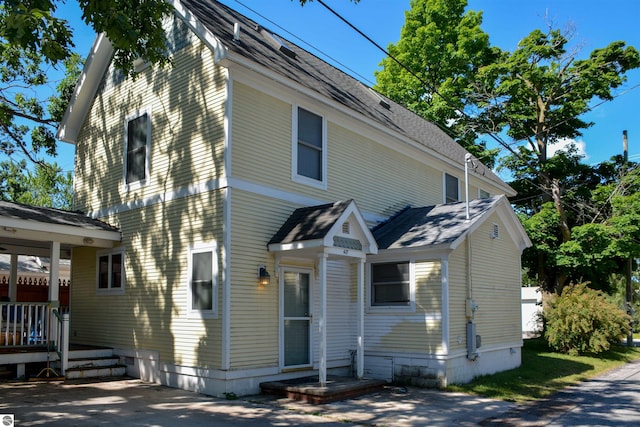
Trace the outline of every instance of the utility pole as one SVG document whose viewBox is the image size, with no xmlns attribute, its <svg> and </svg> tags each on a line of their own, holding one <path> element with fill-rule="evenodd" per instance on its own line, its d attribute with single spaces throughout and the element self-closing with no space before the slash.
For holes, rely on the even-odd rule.
<svg viewBox="0 0 640 427">
<path fill-rule="evenodd" d="M 630 255 L 626 263 L 625 273 L 626 279 L 626 297 L 627 313 L 632 316 L 633 314 L 633 301 L 632 278 L 632 265 L 633 259 L 631 255 Z M 624 161 L 623 166 L 625 173 L 628 169 L 628 139 L 627 130 L 623 130 L 623 157 Z M 632 347 L 633 345 L 633 320 L 632 318 L 630 331 L 627 336 L 627 346 Z"/>
</svg>

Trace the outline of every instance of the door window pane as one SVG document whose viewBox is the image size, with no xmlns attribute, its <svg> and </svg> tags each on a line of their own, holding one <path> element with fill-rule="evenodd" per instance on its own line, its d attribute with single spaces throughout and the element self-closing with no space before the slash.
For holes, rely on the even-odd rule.
<svg viewBox="0 0 640 427">
<path fill-rule="evenodd" d="M 309 274 L 303 273 L 286 272 L 285 274 L 284 285 L 284 317 L 305 317 L 309 316 Z"/>
</svg>

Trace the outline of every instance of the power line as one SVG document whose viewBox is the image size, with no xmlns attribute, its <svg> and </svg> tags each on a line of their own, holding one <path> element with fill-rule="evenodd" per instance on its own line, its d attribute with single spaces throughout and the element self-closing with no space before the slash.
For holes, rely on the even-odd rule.
<svg viewBox="0 0 640 427">
<path fill-rule="evenodd" d="M 270 24 L 276 27 L 301 43 L 309 47 L 324 57 L 327 58 L 335 64 L 339 65 L 344 70 L 346 70 L 372 86 L 376 84 L 366 77 L 362 75 L 337 59 L 328 54 L 316 46 L 308 42 L 272 20 L 238 0 L 233 0 L 238 4 L 242 6 Z"/>
<path fill-rule="evenodd" d="M 330 7 L 322 0 L 316 1 L 323 6 L 335 16 L 359 34 L 379 50 L 405 70 L 412 76 L 419 81 L 424 88 L 439 96 L 451 107 L 458 113 L 468 119 L 472 119 L 467 113 L 456 106 L 451 100 L 439 93 L 437 89 L 424 80 L 403 63 L 376 42 L 370 37 L 341 15 Z M 519 154 L 512 146 L 520 142 L 515 140 L 512 144 L 507 143 L 500 137 L 492 132 L 484 133 L 494 140 L 501 146 L 526 164 L 530 163 Z M 526 179 L 533 187 L 539 190 L 544 194 L 553 197 L 552 192 L 543 187 L 530 179 Z M 563 205 L 579 214 L 582 212 L 579 209 L 563 200 Z M 639 87 L 640 83 L 623 92 L 613 97 L 614 98 L 621 96 Z M 591 111 L 609 100 L 604 100 L 599 103 L 587 109 L 584 113 Z M 537 175 L 543 175 L 543 173 L 534 167 L 530 167 Z M 554 125 L 551 129 L 560 125 L 565 122 L 561 122 Z M 448 133 L 446 129 L 440 129 Z"/>
</svg>

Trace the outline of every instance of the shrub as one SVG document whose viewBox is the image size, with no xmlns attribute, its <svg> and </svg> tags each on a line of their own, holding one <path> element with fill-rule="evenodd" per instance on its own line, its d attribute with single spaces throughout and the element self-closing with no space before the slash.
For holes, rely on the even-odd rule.
<svg viewBox="0 0 640 427">
<path fill-rule="evenodd" d="M 544 335 L 550 347 L 558 351 L 574 355 L 589 353 L 598 353 L 608 350 L 612 343 L 618 342 L 629 332 L 631 318 L 603 293 L 589 288 L 584 283 L 565 287 L 560 296 L 554 295 L 549 298 L 543 312 L 546 328 Z"/>
</svg>

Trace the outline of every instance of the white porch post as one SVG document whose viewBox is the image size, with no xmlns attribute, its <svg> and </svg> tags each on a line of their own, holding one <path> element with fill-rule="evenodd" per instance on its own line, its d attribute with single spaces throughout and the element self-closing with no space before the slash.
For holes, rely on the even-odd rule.
<svg viewBox="0 0 640 427">
<path fill-rule="evenodd" d="M 360 259 L 357 266 L 357 340 L 357 378 L 362 379 L 364 372 L 364 267 L 365 261 L 364 259 Z"/>
<path fill-rule="evenodd" d="M 60 249 L 60 242 L 51 242 L 50 258 L 49 289 L 49 301 L 52 305 L 52 307 L 57 308 L 59 305 L 59 271 Z"/>
<path fill-rule="evenodd" d="M 55 317 L 51 311 L 55 308 L 59 308 L 59 270 L 60 248 L 60 242 L 55 242 L 51 242 L 50 252 L 49 285 L 49 324 L 47 338 L 48 343 L 54 342 L 58 342 L 58 323 L 55 319 Z M 61 343 L 57 343 L 58 346 Z"/>
<path fill-rule="evenodd" d="M 327 275 L 327 254 L 323 253 L 319 255 L 318 269 L 320 292 L 320 310 L 319 333 L 320 337 L 319 350 L 319 381 L 321 387 L 325 387 L 327 379 L 327 295 L 327 285 L 326 281 Z"/>
<path fill-rule="evenodd" d="M 10 257 L 10 272 L 9 283 L 8 296 L 12 302 L 17 302 L 17 287 L 18 265 L 18 254 L 12 253 Z"/>
</svg>

